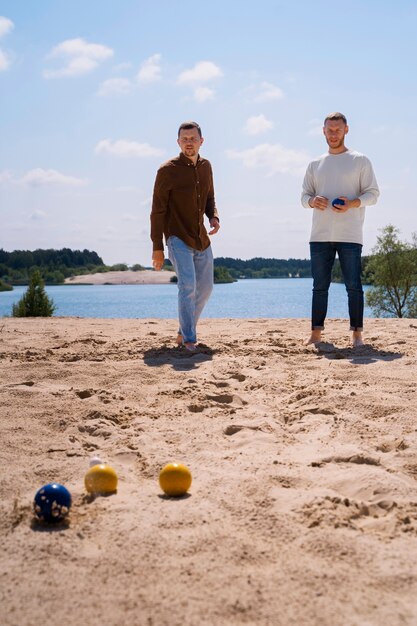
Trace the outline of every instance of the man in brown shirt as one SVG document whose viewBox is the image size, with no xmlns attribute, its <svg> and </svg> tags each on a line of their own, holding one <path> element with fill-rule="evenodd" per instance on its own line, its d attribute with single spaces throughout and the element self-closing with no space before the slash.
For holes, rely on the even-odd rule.
<svg viewBox="0 0 417 626">
<path fill-rule="evenodd" d="M 194 122 L 184 122 L 179 129 L 177 142 L 181 150 L 180 155 L 162 164 L 158 170 L 155 182 L 151 215 L 151 237 L 153 244 L 153 253 L 152 258 L 154 270 L 160 270 L 164 262 L 164 252 L 163 235 L 166 241 L 170 258 L 178 277 L 178 299 L 179 329 L 177 343 L 192 351 L 196 349 L 197 336 L 196 331 L 197 322 L 213 288 L 213 258 L 209 236 L 214 235 L 220 227 L 215 201 L 211 163 L 199 155 L 199 150 L 204 141 L 199 125 Z M 209 220 L 211 229 L 208 234 L 204 225 L 204 214 Z"/>
</svg>

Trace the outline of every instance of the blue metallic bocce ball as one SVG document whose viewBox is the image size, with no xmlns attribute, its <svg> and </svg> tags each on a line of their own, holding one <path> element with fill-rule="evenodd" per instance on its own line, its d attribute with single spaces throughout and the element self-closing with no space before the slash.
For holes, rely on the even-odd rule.
<svg viewBox="0 0 417 626">
<path fill-rule="evenodd" d="M 344 200 L 340 198 L 337 198 L 332 201 L 332 206 L 335 207 L 335 205 L 345 205 L 345 201 Z"/>
<path fill-rule="evenodd" d="M 34 499 L 34 513 L 39 520 L 51 523 L 61 522 L 68 514 L 71 506 L 71 494 L 62 484 L 55 483 L 45 485 L 38 490 Z"/>
</svg>

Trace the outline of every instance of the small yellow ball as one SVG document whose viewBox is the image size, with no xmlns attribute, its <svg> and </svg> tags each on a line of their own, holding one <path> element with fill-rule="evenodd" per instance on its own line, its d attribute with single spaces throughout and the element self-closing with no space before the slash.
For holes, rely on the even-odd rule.
<svg viewBox="0 0 417 626">
<path fill-rule="evenodd" d="M 164 493 L 169 496 L 175 496 L 177 497 L 186 494 L 190 487 L 192 482 L 192 476 L 190 470 L 184 465 L 180 463 L 168 463 L 161 471 L 159 477 L 159 484 Z"/>
<path fill-rule="evenodd" d="M 86 472 L 84 481 L 86 489 L 89 493 L 96 494 L 109 494 L 117 491 L 118 478 L 114 468 L 102 463 L 93 466 Z"/>
</svg>

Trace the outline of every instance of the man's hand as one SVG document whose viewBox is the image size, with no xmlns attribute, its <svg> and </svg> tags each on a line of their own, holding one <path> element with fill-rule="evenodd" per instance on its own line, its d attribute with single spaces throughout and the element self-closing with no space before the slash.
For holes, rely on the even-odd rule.
<svg viewBox="0 0 417 626">
<path fill-rule="evenodd" d="M 210 225 L 212 230 L 210 230 L 208 234 L 211 235 L 213 235 L 217 233 L 220 228 L 220 224 L 218 218 L 214 217 L 209 220 Z"/>
<path fill-rule="evenodd" d="M 359 208 L 361 203 L 359 199 L 360 198 L 358 198 L 351 200 L 344 196 L 339 196 L 340 200 L 344 200 L 344 205 L 341 205 L 337 204 L 333 207 L 332 208 L 334 212 L 341 213 L 345 212 L 348 210 L 352 208 Z"/>
<path fill-rule="evenodd" d="M 315 197 L 309 199 L 309 204 L 311 208 L 315 208 L 321 210 L 325 210 L 327 207 L 329 202 L 328 198 L 320 196 L 315 196 Z"/>
<path fill-rule="evenodd" d="M 152 264 L 154 268 L 156 271 L 160 271 L 162 269 L 164 262 L 164 251 L 162 250 L 157 250 L 153 252 L 152 257 Z"/>
</svg>

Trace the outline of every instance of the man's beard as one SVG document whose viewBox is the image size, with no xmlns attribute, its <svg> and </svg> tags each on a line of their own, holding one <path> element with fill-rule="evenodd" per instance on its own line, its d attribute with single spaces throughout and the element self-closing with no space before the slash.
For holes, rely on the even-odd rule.
<svg viewBox="0 0 417 626">
<path fill-rule="evenodd" d="M 330 140 L 327 139 L 327 142 L 330 148 L 335 149 L 337 149 L 344 146 L 344 138 L 342 138 L 337 144 L 331 143 Z"/>
</svg>

